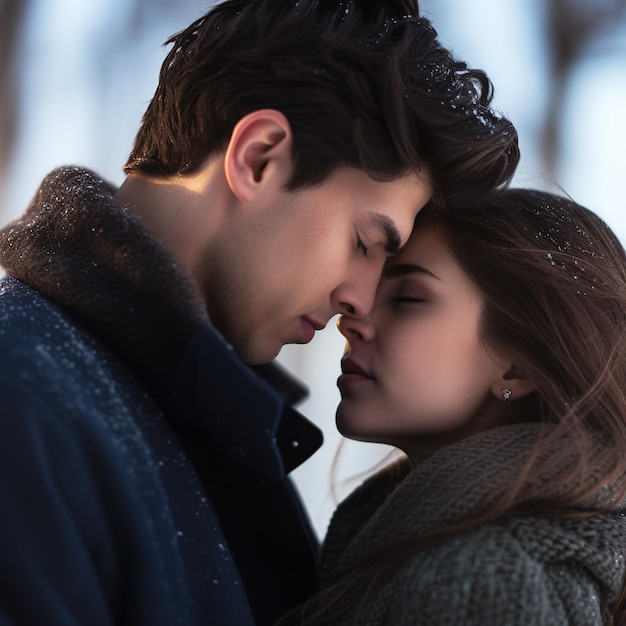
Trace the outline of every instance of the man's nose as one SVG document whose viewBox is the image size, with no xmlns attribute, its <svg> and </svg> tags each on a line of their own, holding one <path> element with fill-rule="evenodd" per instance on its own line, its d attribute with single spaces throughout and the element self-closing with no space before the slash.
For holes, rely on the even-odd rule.
<svg viewBox="0 0 626 626">
<path fill-rule="evenodd" d="M 352 317 L 361 318 L 368 316 L 373 307 L 376 292 L 384 264 L 384 259 L 380 263 L 372 264 L 366 268 L 360 267 L 357 271 L 353 271 L 351 276 L 331 293 L 331 301 L 335 312 Z"/>
</svg>

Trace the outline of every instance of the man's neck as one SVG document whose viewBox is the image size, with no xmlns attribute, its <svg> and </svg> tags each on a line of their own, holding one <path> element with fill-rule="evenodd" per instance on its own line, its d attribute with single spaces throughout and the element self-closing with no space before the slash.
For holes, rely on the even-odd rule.
<svg viewBox="0 0 626 626">
<path fill-rule="evenodd" d="M 172 256 L 180 267 L 188 273 L 196 282 L 199 265 L 204 258 L 206 249 L 217 230 L 220 218 L 219 185 L 212 184 L 205 173 L 197 175 L 157 178 L 134 174 L 128 176 L 115 194 L 115 201 L 120 205 L 125 206 L 142 220 L 146 228 L 166 249 Z"/>
</svg>

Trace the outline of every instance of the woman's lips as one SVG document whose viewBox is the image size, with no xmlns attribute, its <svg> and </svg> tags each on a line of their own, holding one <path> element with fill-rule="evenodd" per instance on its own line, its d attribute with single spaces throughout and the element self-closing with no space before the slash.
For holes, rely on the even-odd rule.
<svg viewBox="0 0 626 626">
<path fill-rule="evenodd" d="M 371 381 L 374 379 L 358 374 L 343 374 L 338 377 L 337 381 L 337 385 L 340 387 L 354 384 L 367 381 Z"/>
<path fill-rule="evenodd" d="M 338 377 L 337 384 L 340 387 L 364 382 L 371 381 L 375 378 L 364 368 L 351 359 L 347 358 L 342 360 L 341 366 L 342 370 L 342 375 Z"/>
</svg>

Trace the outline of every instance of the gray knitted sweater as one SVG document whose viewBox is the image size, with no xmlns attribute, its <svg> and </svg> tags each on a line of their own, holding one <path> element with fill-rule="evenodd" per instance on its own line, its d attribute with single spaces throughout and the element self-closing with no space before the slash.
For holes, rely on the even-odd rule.
<svg viewBox="0 0 626 626">
<path fill-rule="evenodd" d="M 416 552 L 372 583 L 335 598 L 327 598 L 317 623 L 327 625 L 337 624 L 382 625 L 526 626 L 591 625 L 602 624 L 600 591 L 611 601 L 620 593 L 625 571 L 626 517 L 618 511 L 579 520 L 561 520 L 522 517 L 499 520 Z M 320 564 L 323 578 L 328 581 L 356 565 L 370 552 L 386 548 L 405 535 L 421 533 L 460 521 L 483 510 L 512 482 L 519 467 L 515 459 L 522 459 L 537 435 L 536 426 L 530 424 L 498 428 L 443 449 L 399 479 L 386 470 L 369 479 L 340 505 L 333 518 L 322 549 Z M 550 476 L 542 476 L 546 494 L 551 488 Z M 569 456 L 561 454 L 565 464 Z"/>
</svg>

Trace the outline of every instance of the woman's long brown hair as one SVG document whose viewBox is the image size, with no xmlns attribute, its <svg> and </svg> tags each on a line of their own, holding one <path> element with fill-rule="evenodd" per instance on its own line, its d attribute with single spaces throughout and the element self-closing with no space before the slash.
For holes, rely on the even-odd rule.
<svg viewBox="0 0 626 626">
<path fill-rule="evenodd" d="M 425 209 L 415 223 L 433 225 L 462 267 L 479 287 L 485 300 L 480 329 L 485 346 L 516 355 L 516 364 L 534 382 L 537 392 L 519 402 L 518 420 L 548 424 L 545 437 L 540 437 L 517 477 L 497 503 L 477 516 L 451 527 L 440 528 L 430 534 L 410 537 L 361 563 L 310 600 L 293 623 L 315 623 L 318 612 L 357 587 L 366 598 L 366 588 L 380 576 L 416 552 L 495 519 L 512 516 L 540 515 L 555 518 L 585 517 L 617 508 L 626 496 L 626 253 L 615 235 L 597 215 L 567 198 L 536 190 L 507 189 L 482 204 L 440 211 Z M 625 624 L 624 593 L 616 602 L 603 599 L 606 624 Z M 563 459 L 554 453 L 556 441 L 567 443 L 562 455 L 575 455 L 576 464 L 567 463 L 567 471 L 558 471 Z M 551 483 L 548 496 L 534 476 L 552 475 L 559 484 Z"/>
</svg>

